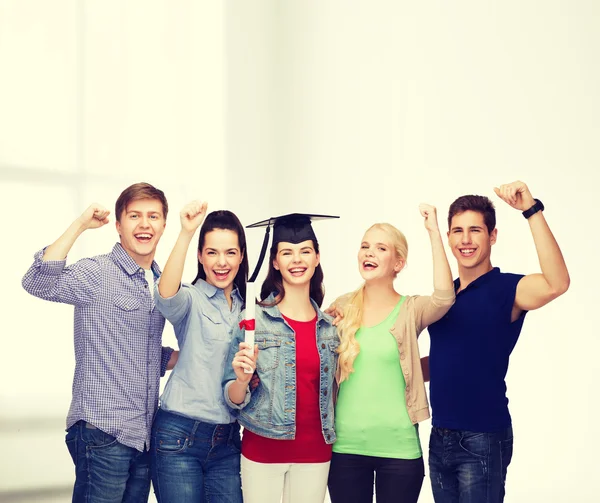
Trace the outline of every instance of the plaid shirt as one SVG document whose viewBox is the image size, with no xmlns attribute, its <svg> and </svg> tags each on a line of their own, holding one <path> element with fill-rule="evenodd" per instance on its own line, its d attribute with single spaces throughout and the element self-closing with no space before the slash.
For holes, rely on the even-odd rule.
<svg viewBox="0 0 600 503">
<path fill-rule="evenodd" d="M 74 340 L 76 364 L 72 389 L 72 400 L 67 419 L 67 429 L 81 419 L 88 422 L 117 439 L 121 443 L 141 451 L 149 447 L 152 421 L 157 407 L 160 376 L 164 374 L 173 349 L 161 347 L 161 338 L 165 320 L 154 304 L 143 270 L 117 242 L 111 253 L 81 260 L 67 267 L 65 261 L 42 261 L 44 249 L 36 253 L 34 262 L 22 280 L 23 287 L 31 294 L 42 299 L 74 305 Z M 157 264 L 153 261 L 152 268 L 155 278 L 161 274 Z"/>
</svg>

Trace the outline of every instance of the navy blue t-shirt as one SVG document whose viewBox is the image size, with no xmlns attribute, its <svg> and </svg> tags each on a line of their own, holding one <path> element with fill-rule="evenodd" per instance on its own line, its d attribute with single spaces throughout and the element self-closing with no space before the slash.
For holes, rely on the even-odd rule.
<svg viewBox="0 0 600 503">
<path fill-rule="evenodd" d="M 432 409 L 432 423 L 434 427 L 481 432 L 491 432 L 507 428 L 511 425 L 505 381 L 510 355 L 518 339 L 526 312 L 511 324 L 511 316 L 518 283 L 523 275 L 500 272 L 499 268 L 494 268 L 469 284 L 467 288 L 457 294 L 455 303 L 446 315 L 428 328 L 431 340 L 430 355 L 430 398 Z M 460 283 L 458 278 L 455 282 L 455 289 L 459 289 Z"/>
</svg>

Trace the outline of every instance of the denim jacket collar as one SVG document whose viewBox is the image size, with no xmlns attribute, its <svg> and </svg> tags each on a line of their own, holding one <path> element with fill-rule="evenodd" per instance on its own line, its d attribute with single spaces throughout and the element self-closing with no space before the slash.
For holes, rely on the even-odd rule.
<svg viewBox="0 0 600 503">
<path fill-rule="evenodd" d="M 215 296 L 218 292 L 222 290 L 200 278 L 194 283 L 194 286 L 208 297 L 211 298 Z M 232 297 L 236 295 L 241 303 L 242 300 L 239 291 L 234 284 L 234 288 L 231 293 Z"/>
<path fill-rule="evenodd" d="M 270 317 L 274 319 L 282 319 L 282 315 L 279 309 L 277 304 L 270 305 L 275 301 L 275 293 L 271 293 L 264 301 L 267 305 L 263 306 L 264 313 Z M 322 311 L 313 299 L 311 297 L 310 301 L 317 314 L 317 323 L 321 323 L 325 322 L 331 324 L 333 319 Z"/>
</svg>

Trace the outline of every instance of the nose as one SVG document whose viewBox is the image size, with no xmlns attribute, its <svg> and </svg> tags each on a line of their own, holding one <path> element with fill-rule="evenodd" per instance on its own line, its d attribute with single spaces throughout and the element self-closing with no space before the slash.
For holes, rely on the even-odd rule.
<svg viewBox="0 0 600 503">
<path fill-rule="evenodd" d="M 373 251 L 370 247 L 366 249 L 366 256 L 372 257 L 373 255 L 374 257 L 374 253 Z"/>
<path fill-rule="evenodd" d="M 142 216 L 141 218 L 140 225 L 143 227 L 147 227 L 151 226 L 149 224 L 150 221 L 148 217 L 146 216 Z"/>
<path fill-rule="evenodd" d="M 461 243 L 464 244 L 470 244 L 471 242 L 471 233 L 469 232 L 464 232 L 461 237 Z"/>
<path fill-rule="evenodd" d="M 218 257 L 217 262 L 219 263 L 216 265 L 222 266 L 226 265 L 226 256 L 223 252 L 223 254 L 219 254 Z"/>
<path fill-rule="evenodd" d="M 296 263 L 300 262 L 301 260 L 301 255 L 299 251 L 293 254 L 293 262 Z"/>
</svg>

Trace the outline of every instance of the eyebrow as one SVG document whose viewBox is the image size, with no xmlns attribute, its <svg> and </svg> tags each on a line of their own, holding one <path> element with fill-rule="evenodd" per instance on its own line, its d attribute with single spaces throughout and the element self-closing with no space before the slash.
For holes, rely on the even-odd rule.
<svg viewBox="0 0 600 503">
<path fill-rule="evenodd" d="M 239 251 L 239 248 L 233 247 L 234 248 L 229 248 L 225 250 L 226 252 L 233 251 Z M 205 250 L 210 251 L 218 251 L 218 249 L 213 248 L 209 247 L 205 247 Z"/>
<path fill-rule="evenodd" d="M 377 243 L 373 243 L 377 246 L 391 247 L 390 246 L 390 245 L 386 243 L 379 242 Z M 364 241 L 360 244 L 363 245 L 369 245 L 371 244 L 367 241 Z"/>
<path fill-rule="evenodd" d="M 474 225 L 467 227 L 471 230 L 474 229 L 478 229 L 482 230 L 485 228 L 482 226 Z M 456 226 L 451 228 L 451 231 L 459 230 L 463 230 L 463 227 L 461 226 Z"/>
<path fill-rule="evenodd" d="M 315 249 L 311 246 L 305 246 L 301 248 L 300 251 L 307 250 L 311 250 Z M 279 252 L 288 251 L 292 251 L 292 248 L 283 248 L 279 250 Z"/>
<path fill-rule="evenodd" d="M 135 210 L 127 210 L 126 213 L 129 214 L 131 213 L 142 214 L 144 213 L 143 211 Z M 163 212 L 155 211 L 149 211 L 145 213 L 147 213 L 150 214 L 156 214 L 161 215 L 162 213 Z"/>
</svg>

